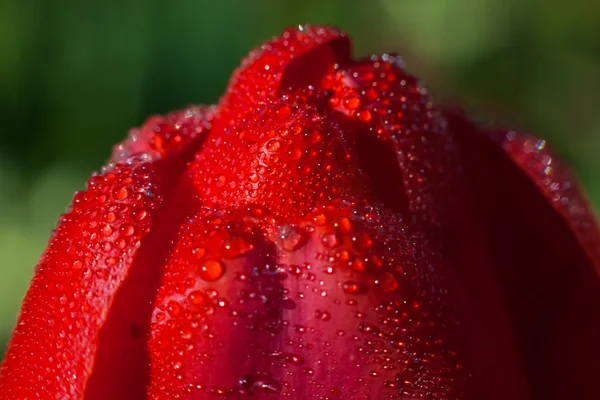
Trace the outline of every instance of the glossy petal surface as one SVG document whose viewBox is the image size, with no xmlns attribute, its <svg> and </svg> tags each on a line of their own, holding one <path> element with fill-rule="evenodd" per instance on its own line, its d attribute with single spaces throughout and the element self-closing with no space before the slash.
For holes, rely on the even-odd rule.
<svg viewBox="0 0 600 400">
<path fill-rule="evenodd" d="M 283 224 L 279 221 L 265 226 L 252 213 L 226 212 L 206 212 L 195 216 L 186 223 L 172 257 L 167 265 L 153 320 L 151 399 L 201 399 L 209 397 L 250 396 L 255 399 L 284 398 L 305 399 L 322 398 L 359 399 L 378 398 L 401 399 L 426 396 L 432 399 L 460 398 L 466 389 L 467 374 L 461 360 L 460 328 L 444 279 L 443 264 L 422 234 L 393 215 L 378 209 L 357 207 L 350 204 L 321 207 L 297 224 Z"/>
</svg>

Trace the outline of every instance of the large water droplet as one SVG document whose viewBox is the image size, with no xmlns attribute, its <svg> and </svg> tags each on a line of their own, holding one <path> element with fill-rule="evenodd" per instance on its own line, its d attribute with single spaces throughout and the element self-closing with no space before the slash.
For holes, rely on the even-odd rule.
<svg viewBox="0 0 600 400">
<path fill-rule="evenodd" d="M 288 149 L 287 154 L 288 159 L 295 161 L 301 158 L 302 154 L 302 150 L 300 148 L 296 147 L 292 147 Z"/>
<path fill-rule="evenodd" d="M 335 233 L 326 233 L 328 234 L 324 234 L 321 238 L 321 240 L 324 246 L 330 248 L 334 248 L 340 245 L 341 243 L 341 238 Z"/>
<path fill-rule="evenodd" d="M 281 144 L 279 140 L 273 139 L 274 140 L 270 140 L 265 146 L 267 151 L 271 152 L 275 152 L 279 150 L 281 146 Z"/>
<path fill-rule="evenodd" d="M 124 200 L 128 195 L 128 190 L 124 187 L 120 187 L 122 188 L 118 188 L 113 191 L 113 198 L 117 200 Z"/>
<path fill-rule="evenodd" d="M 219 279 L 223 275 L 224 271 L 224 266 L 220 261 L 212 259 L 207 259 L 201 266 L 199 270 L 199 274 L 202 279 L 206 281 L 213 281 Z"/>
<path fill-rule="evenodd" d="M 282 248 L 287 251 L 291 252 L 296 250 L 303 246 L 306 242 L 307 236 L 300 227 L 292 226 L 285 226 L 280 229 L 281 244 Z"/>
<path fill-rule="evenodd" d="M 340 231 L 345 232 L 351 232 L 349 231 L 353 228 L 352 227 L 350 220 L 346 217 L 342 217 L 336 222 L 336 226 Z"/>
<path fill-rule="evenodd" d="M 353 247 L 358 250 L 366 250 L 372 247 L 373 245 L 373 241 L 370 236 L 366 233 L 362 233 L 352 238 L 353 243 Z"/>
<path fill-rule="evenodd" d="M 199 291 L 193 291 L 188 294 L 188 298 L 189 302 L 195 305 L 200 305 L 206 302 L 207 298 L 207 297 L 203 292 Z"/>
<path fill-rule="evenodd" d="M 380 291 L 386 293 L 394 291 L 398 288 L 398 283 L 393 275 L 388 272 L 384 272 L 381 276 L 377 277 L 374 281 L 375 288 Z"/>
<path fill-rule="evenodd" d="M 253 250 L 253 245 L 243 238 L 239 237 L 231 237 L 226 239 L 223 245 L 222 252 L 224 258 L 229 259 L 233 259 L 241 256 Z"/>
</svg>

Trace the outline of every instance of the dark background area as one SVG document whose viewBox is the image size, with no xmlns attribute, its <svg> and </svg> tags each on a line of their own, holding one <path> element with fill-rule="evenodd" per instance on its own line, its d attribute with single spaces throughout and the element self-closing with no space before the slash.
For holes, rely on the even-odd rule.
<svg viewBox="0 0 600 400">
<path fill-rule="evenodd" d="M 304 23 L 338 25 L 352 36 L 357 57 L 374 52 L 396 52 L 404 56 L 408 70 L 422 77 L 439 102 L 459 103 L 486 121 L 518 127 L 544 137 L 572 164 L 596 206 L 600 206 L 600 29 L 600 6 L 586 0 L 557 1 L 483 0 L 273 1 L 133 0 L 129 1 L 41 0 L 3 0 L 0 7 L 0 354 L 9 335 L 35 264 L 58 217 L 76 190 L 83 188 L 86 178 L 107 159 L 112 145 L 152 113 L 162 113 L 193 103 L 216 103 L 233 69 L 250 49 L 289 26 Z"/>
</svg>

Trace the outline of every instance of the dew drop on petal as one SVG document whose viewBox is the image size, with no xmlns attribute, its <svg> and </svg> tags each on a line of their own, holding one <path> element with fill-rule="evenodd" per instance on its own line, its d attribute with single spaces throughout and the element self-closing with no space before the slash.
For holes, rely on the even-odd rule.
<svg viewBox="0 0 600 400">
<path fill-rule="evenodd" d="M 368 288 L 363 284 L 359 282 L 353 281 L 348 281 L 343 283 L 342 288 L 345 293 L 350 294 L 356 295 L 357 294 L 363 294 L 367 292 Z"/>
<path fill-rule="evenodd" d="M 203 280 L 208 281 L 213 281 L 218 279 L 224 274 L 224 269 L 223 265 L 220 261 L 212 259 L 207 259 L 201 266 L 199 270 L 199 275 Z"/>
<path fill-rule="evenodd" d="M 230 237 L 224 241 L 222 249 L 222 254 L 224 258 L 228 259 L 232 259 L 240 257 L 244 255 L 253 250 L 253 245 L 246 240 L 242 238 L 238 237 Z"/>
<path fill-rule="evenodd" d="M 188 294 L 188 299 L 190 303 L 196 305 L 200 305 L 206 302 L 207 298 L 207 297 L 203 292 L 199 291 L 193 291 Z"/>
<path fill-rule="evenodd" d="M 398 287 L 398 283 L 394 276 L 390 272 L 386 272 L 374 280 L 374 284 L 376 289 L 382 292 L 386 293 L 395 291 Z"/>
<path fill-rule="evenodd" d="M 281 245 L 283 249 L 289 252 L 295 251 L 303 246 L 306 242 L 307 238 L 301 228 L 294 226 L 285 226 L 281 228 L 280 234 L 281 240 Z"/>
</svg>

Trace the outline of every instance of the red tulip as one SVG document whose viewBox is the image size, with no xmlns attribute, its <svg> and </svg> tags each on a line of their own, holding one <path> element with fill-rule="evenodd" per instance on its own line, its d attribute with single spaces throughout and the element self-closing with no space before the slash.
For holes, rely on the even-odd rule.
<svg viewBox="0 0 600 400">
<path fill-rule="evenodd" d="M 436 108 L 419 82 L 403 70 L 398 56 L 382 55 L 356 61 L 350 58 L 349 38 L 335 29 L 308 26 L 286 31 L 252 52 L 234 74 L 222 100 L 215 107 L 193 107 L 149 120 L 116 148 L 110 164 L 90 179 L 86 190 L 75 195 L 71 209 L 62 216 L 34 276 L 0 373 L 0 399 L 241 399 L 600 399 L 600 311 L 600 236 L 593 216 L 574 178 L 540 140 L 512 131 L 486 131 L 475 126 L 461 112 Z"/>
</svg>

